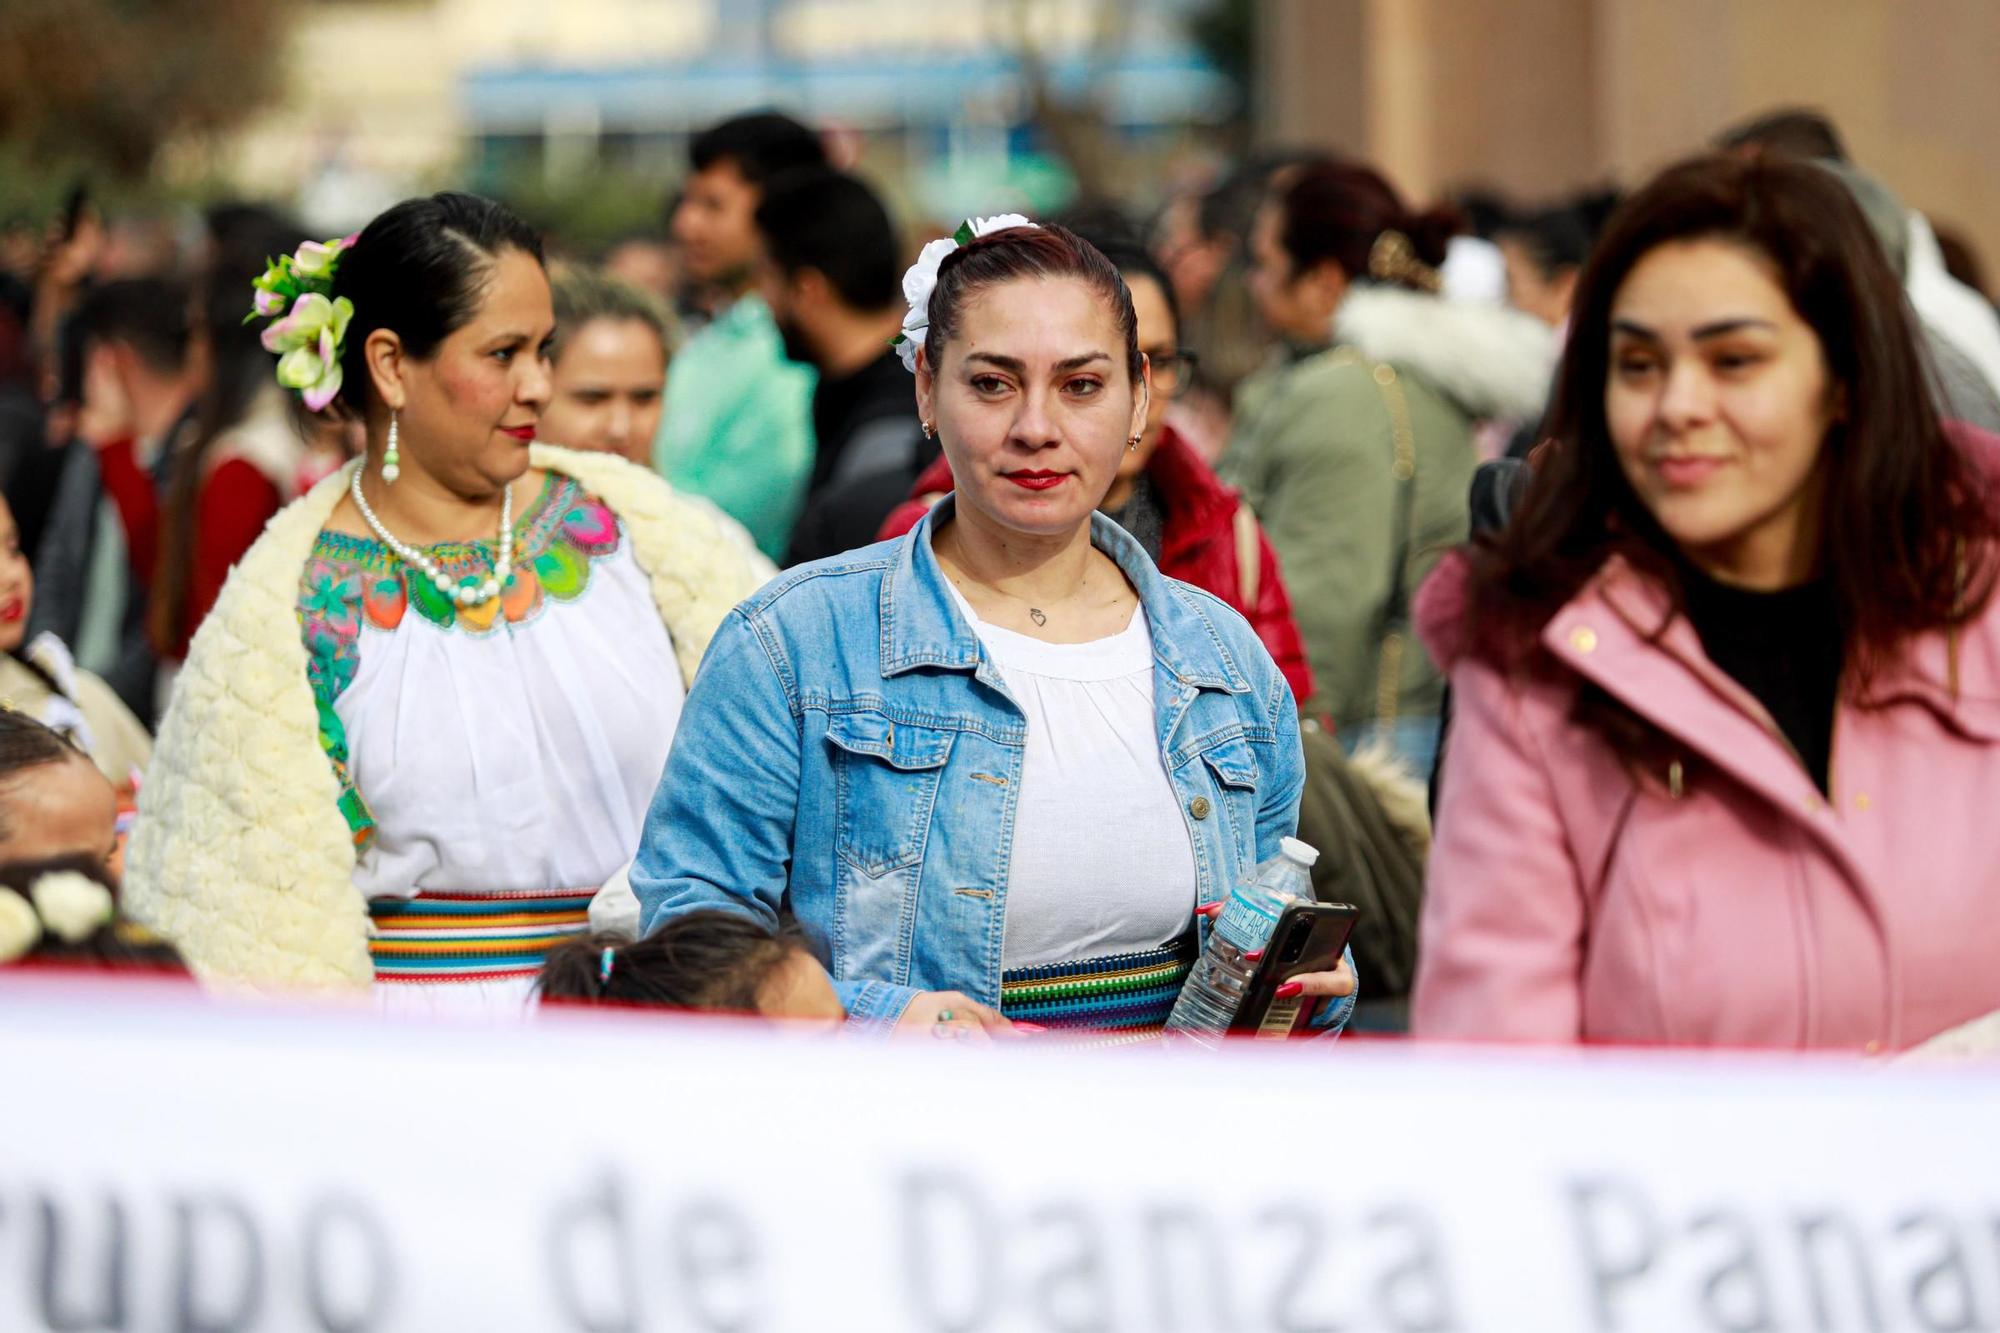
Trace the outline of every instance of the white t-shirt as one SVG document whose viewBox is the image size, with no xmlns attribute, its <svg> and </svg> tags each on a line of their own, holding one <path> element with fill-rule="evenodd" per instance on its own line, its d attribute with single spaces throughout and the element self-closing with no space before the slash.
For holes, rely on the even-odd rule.
<svg viewBox="0 0 2000 1333">
<path fill-rule="evenodd" d="M 1152 640 L 1143 608 L 1135 611 L 1125 631 L 1083 644 L 1052 644 L 984 623 L 954 587 L 955 599 L 1026 716 L 1027 732 L 1006 899 L 1002 970 L 1154 949 L 1175 939 L 1190 927 L 1198 887 L 1192 840 L 1160 755 L 1154 709 Z"/>
</svg>

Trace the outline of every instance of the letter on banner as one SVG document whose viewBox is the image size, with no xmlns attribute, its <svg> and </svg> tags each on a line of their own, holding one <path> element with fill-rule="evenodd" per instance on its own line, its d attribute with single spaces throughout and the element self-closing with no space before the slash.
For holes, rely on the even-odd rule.
<svg viewBox="0 0 2000 1333">
<path fill-rule="evenodd" d="M 899 1190 L 903 1265 L 909 1297 L 919 1326 L 941 1333 L 967 1333 L 985 1323 L 993 1312 L 997 1287 L 994 1259 L 1002 1239 L 991 1210 L 970 1180 L 925 1170 L 902 1178 Z M 949 1314 L 942 1296 L 955 1292 L 962 1297 Z"/>
<path fill-rule="evenodd" d="M 1257 1231 L 1289 1234 L 1291 1243 L 1284 1247 L 1288 1259 L 1282 1269 L 1264 1326 L 1282 1330 L 1300 1330 L 1327 1327 L 1335 1322 L 1329 1318 L 1316 1318 L 1297 1308 L 1317 1269 L 1322 1268 L 1330 1252 L 1325 1242 L 1322 1218 L 1312 1207 L 1299 1203 L 1287 1203 L 1270 1208 L 1256 1217 Z"/>
<path fill-rule="evenodd" d="M 1154 1295 L 1153 1328 L 1162 1333 L 1230 1328 L 1230 1297 L 1227 1283 L 1230 1265 L 1215 1261 L 1224 1252 L 1209 1215 L 1191 1204 L 1157 1204 L 1146 1212 L 1144 1251 L 1150 1264 L 1148 1288 Z M 1208 1296 L 1206 1304 L 1194 1300 L 1180 1287 L 1183 1282 Z"/>
<path fill-rule="evenodd" d="M 1647 1275 L 1659 1255 L 1659 1225 L 1636 1190 L 1599 1177 L 1571 1182 L 1568 1191 L 1571 1217 L 1590 1281 L 1596 1328 L 1607 1330 L 1621 1328 L 1613 1302 L 1627 1284 Z M 1627 1224 L 1623 1244 L 1619 1245 L 1603 1201 L 1621 1204 Z"/>
<path fill-rule="evenodd" d="M 1851 1329 L 1880 1333 L 1884 1326 L 1868 1250 L 1851 1219 L 1829 1213 L 1803 1217 L 1796 1222 L 1800 1273 L 1810 1301 L 1814 1330 Z M 1843 1316 L 1830 1295 L 1832 1284 L 1842 1274 L 1849 1276 L 1856 1299 L 1857 1313 Z M 1834 1233 L 1845 1241 L 1845 1254 L 1828 1263 L 1823 1258 L 1822 1237 Z"/>
<path fill-rule="evenodd" d="M 232 1333 L 253 1327 L 262 1307 L 265 1286 L 264 1247 L 255 1219 L 241 1202 L 229 1196 L 217 1193 L 174 1200 L 175 1235 L 173 1279 L 177 1333 Z M 204 1234 L 216 1243 L 203 1245 Z"/>
<path fill-rule="evenodd" d="M 333 1197 L 317 1201 L 307 1213 L 302 1233 L 305 1291 L 308 1308 L 324 1333 L 365 1333 L 386 1318 L 396 1290 L 395 1249 L 381 1224 L 360 1200 Z"/>
<path fill-rule="evenodd" d="M 1028 1215 L 1026 1235 L 1051 1252 L 1050 1261 L 1033 1284 L 1032 1306 L 1042 1326 L 1060 1333 L 1081 1333 L 1113 1327 L 1113 1313 L 1102 1238 L 1087 1211 L 1080 1204 L 1049 1204 Z"/>
<path fill-rule="evenodd" d="M 1409 1333 L 1438 1333 L 1462 1327 L 1456 1316 L 1447 1264 L 1433 1218 L 1414 1207 L 1385 1208 L 1366 1219 L 1370 1230 L 1378 1234 L 1393 1228 L 1408 1234 L 1411 1242 L 1408 1252 L 1382 1273 L 1378 1283 L 1378 1317 L 1388 1326 Z"/>
<path fill-rule="evenodd" d="M 1702 1285 L 1701 1308 L 1711 1327 L 1739 1333 L 1764 1333 L 1775 1328 L 1769 1285 L 1750 1221 L 1736 1214 L 1719 1209 L 1695 1217 L 1689 1225 L 1690 1238 L 1706 1233 L 1720 1234 L 1728 1244 Z"/>
<path fill-rule="evenodd" d="M 1918 1327 L 1938 1333 L 1961 1333 L 1990 1326 L 1980 1316 L 1973 1280 L 1957 1233 L 1947 1220 L 1935 1215 L 1915 1214 L 1899 1219 L 1893 1231 L 1899 1238 L 1926 1231 L 1940 1240 L 1933 1260 L 1915 1273 L 1911 1279 L 1909 1305 Z"/>
<path fill-rule="evenodd" d="M 558 1204 L 548 1224 L 547 1256 L 558 1304 L 573 1327 L 588 1333 L 636 1333 L 640 1325 L 639 1294 L 624 1200 L 614 1173 L 607 1167 L 584 1193 Z"/>
<path fill-rule="evenodd" d="M 82 1282 L 72 1275 L 65 1281 L 68 1266 L 64 1262 L 64 1218 L 55 1200 L 43 1196 L 38 1202 L 37 1259 L 37 1297 L 41 1321 L 57 1333 L 103 1328 L 122 1329 L 127 1324 L 129 1278 L 127 1217 L 122 1202 L 114 1196 L 106 1196 L 103 1203 L 107 1225 L 100 1273 L 93 1277 L 87 1264 L 81 1267 Z M 73 1293 L 97 1293 L 102 1308 L 94 1312 L 64 1301 L 62 1294 L 66 1288 Z"/>
<path fill-rule="evenodd" d="M 719 1199 L 694 1202 L 680 1211 L 676 1220 L 676 1257 L 681 1281 L 688 1294 L 690 1308 L 708 1333 L 737 1333 L 757 1326 L 758 1270 L 756 1236 L 740 1215 Z"/>
</svg>

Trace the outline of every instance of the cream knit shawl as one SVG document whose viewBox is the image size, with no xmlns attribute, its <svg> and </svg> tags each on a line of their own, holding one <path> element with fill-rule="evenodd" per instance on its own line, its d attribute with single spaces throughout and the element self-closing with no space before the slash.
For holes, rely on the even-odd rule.
<svg viewBox="0 0 2000 1333">
<path fill-rule="evenodd" d="M 276 515 L 236 569 L 193 640 L 155 746 L 126 860 L 124 900 L 127 911 L 175 943 L 203 980 L 269 987 L 359 987 L 372 982 L 366 906 L 351 881 L 357 853 L 338 804 L 337 782 L 321 744 L 297 608 L 300 579 L 315 540 L 346 490 L 351 464 Z M 573 477 L 621 518 L 689 682 L 722 618 L 774 572 L 738 526 L 705 501 L 679 495 L 657 476 L 616 456 L 535 445 L 533 465 Z"/>
</svg>

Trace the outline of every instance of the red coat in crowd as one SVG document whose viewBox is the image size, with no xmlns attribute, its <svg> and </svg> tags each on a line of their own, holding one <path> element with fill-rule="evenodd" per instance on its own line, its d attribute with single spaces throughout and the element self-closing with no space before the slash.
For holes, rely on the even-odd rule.
<svg viewBox="0 0 2000 1333">
<path fill-rule="evenodd" d="M 202 485 L 196 504 L 194 541 L 183 613 L 171 643 L 156 645 L 170 660 L 183 660 L 193 635 L 217 599 L 231 569 L 289 497 L 251 463 L 238 457 L 221 460 Z M 151 589 L 157 565 L 162 514 L 157 482 L 137 460 L 135 442 L 125 437 L 102 448 L 99 454 L 103 485 L 124 520 L 131 573 L 140 589 Z"/>
<path fill-rule="evenodd" d="M 1158 565 L 1162 573 L 1215 595 L 1245 617 L 1270 653 L 1301 705 L 1313 696 L 1312 679 L 1276 555 L 1261 529 L 1253 526 L 1260 567 L 1255 583 L 1255 606 L 1244 605 L 1244 582 L 1238 556 L 1237 515 L 1241 501 L 1171 426 L 1165 427 L 1146 471 L 1164 512 L 1164 533 Z M 938 497 L 952 489 L 953 479 L 947 459 L 941 457 L 915 482 L 911 499 L 890 513 L 878 536 L 884 541 L 912 530 Z"/>
</svg>

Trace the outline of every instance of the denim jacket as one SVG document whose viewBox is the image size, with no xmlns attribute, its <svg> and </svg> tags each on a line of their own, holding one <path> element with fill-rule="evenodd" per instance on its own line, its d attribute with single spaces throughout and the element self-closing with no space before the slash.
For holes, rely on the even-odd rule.
<svg viewBox="0 0 2000 1333">
<path fill-rule="evenodd" d="M 997 1008 L 1013 824 L 1023 766 L 1026 719 L 950 593 L 929 541 L 934 526 L 953 511 L 948 497 L 907 536 L 790 570 L 733 611 L 717 631 L 690 691 L 631 877 L 648 933 L 675 915 L 704 908 L 741 909 L 772 923 L 789 906 L 855 1022 L 893 1023 L 919 990 L 958 990 Z M 1116 561 L 1136 589 L 1152 629 L 1156 727 L 1169 778 L 1192 838 L 1200 903 L 1219 899 L 1295 830 L 1304 773 L 1293 697 L 1249 625 L 1212 595 L 1161 575 L 1137 543 L 1108 518 L 1092 516 L 1092 542 Z M 1352 1010 L 1352 998 L 1322 1003 L 1313 1026 L 1336 1033 Z"/>
</svg>

